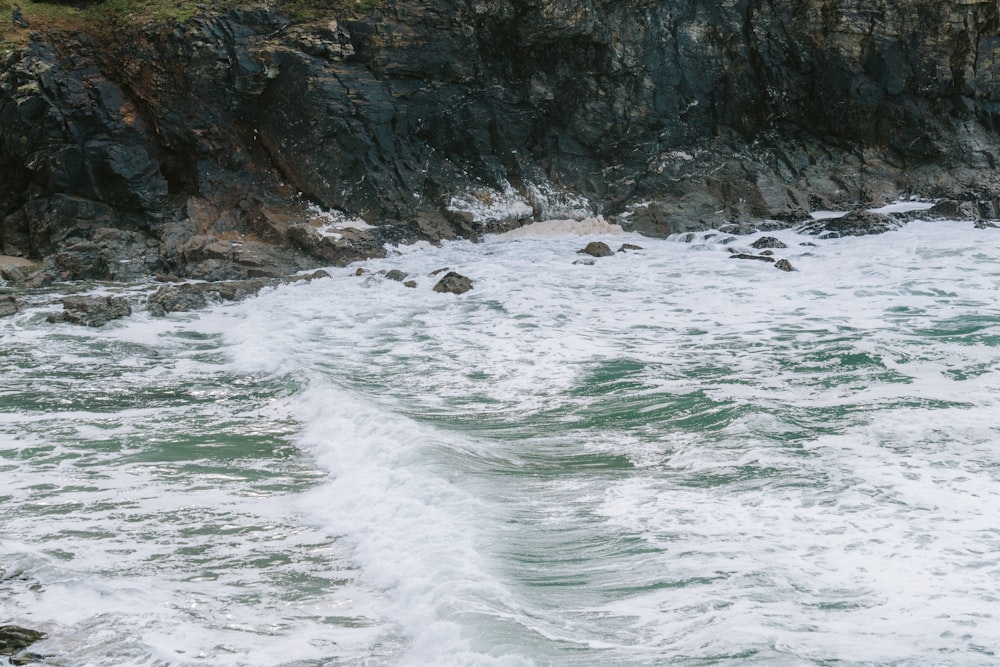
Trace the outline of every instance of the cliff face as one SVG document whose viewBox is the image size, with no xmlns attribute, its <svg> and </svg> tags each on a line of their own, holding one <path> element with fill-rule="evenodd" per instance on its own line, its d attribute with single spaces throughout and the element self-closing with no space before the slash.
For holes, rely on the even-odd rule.
<svg viewBox="0 0 1000 667">
<path fill-rule="evenodd" d="M 294 24 L 275 9 L 240 10 L 195 19 L 184 25 L 139 27 L 100 38 L 80 34 L 37 34 L 0 66 L 0 252 L 52 257 L 53 267 L 75 277 L 125 277 L 151 271 L 171 271 L 214 279 L 281 273 L 319 263 L 342 263 L 378 252 L 383 242 L 474 235 L 537 217 L 602 213 L 650 234 L 665 234 L 735 221 L 802 221 L 813 208 L 857 208 L 907 194 L 975 200 L 978 209 L 994 216 L 1000 185 L 992 170 L 1000 149 L 1000 11 L 994 0 L 395 0 L 364 12 L 334 12 L 321 20 Z M 362 231 L 309 212 L 307 200 L 375 226 Z"/>
</svg>

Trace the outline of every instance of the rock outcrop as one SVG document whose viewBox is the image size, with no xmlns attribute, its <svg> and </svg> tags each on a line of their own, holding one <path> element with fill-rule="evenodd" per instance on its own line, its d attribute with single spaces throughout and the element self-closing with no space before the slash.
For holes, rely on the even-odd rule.
<svg viewBox="0 0 1000 667">
<path fill-rule="evenodd" d="M 471 279 L 456 272 L 451 271 L 444 275 L 433 288 L 433 291 L 440 293 L 464 294 L 473 288 L 473 284 Z"/>
<path fill-rule="evenodd" d="M 906 194 L 957 201 L 957 216 L 999 210 L 1000 8 L 994 0 L 722 0 L 398 0 L 366 3 L 332 3 L 314 20 L 296 22 L 273 7 L 208 11 L 181 25 L 127 24 L 114 32 L 40 30 L 0 62 L 0 253 L 46 259 L 52 277 L 128 279 L 157 272 L 215 280 L 272 276 L 379 255 L 387 243 L 467 237 L 517 226 L 529 219 L 597 214 L 646 234 L 661 235 L 766 219 L 784 225 L 803 222 L 814 209 L 862 210 Z"/>
</svg>

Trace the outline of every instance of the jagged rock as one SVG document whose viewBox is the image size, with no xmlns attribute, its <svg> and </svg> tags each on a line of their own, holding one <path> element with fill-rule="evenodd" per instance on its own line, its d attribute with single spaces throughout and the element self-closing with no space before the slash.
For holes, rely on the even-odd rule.
<svg viewBox="0 0 1000 667">
<path fill-rule="evenodd" d="M 215 279 L 270 275 L 381 255 L 385 242 L 475 236 L 561 206 L 602 213 L 642 233 L 664 236 L 738 223 L 740 232 L 805 220 L 810 210 L 866 207 L 911 193 L 972 203 L 960 213 L 992 220 L 999 200 L 996 61 L 1000 10 L 995 3 L 928 0 L 842 0 L 833 11 L 817 0 L 789 2 L 587 2 L 585 12 L 551 0 L 397 0 L 390 2 L 316 5 L 316 20 L 292 21 L 277 7 L 207 3 L 177 30 L 146 21 L 116 23 L 113 40 L 62 30 L 15 43 L 0 64 L 0 250 L 17 254 L 62 258 L 55 272 L 106 277 L 144 270 Z M 319 236 L 284 209 L 306 199 L 379 225 L 366 233 Z M 208 243 L 177 254 L 190 238 L 227 236 L 247 241 L 231 255 Z M 836 229 L 845 223 L 823 222 L 817 234 L 884 232 L 881 222 Z M 98 229 L 118 229 L 128 237 L 95 241 Z M 269 255 L 268 243 L 291 254 Z"/>
<path fill-rule="evenodd" d="M 50 314 L 47 318 L 49 322 L 67 322 L 92 327 L 100 327 L 112 320 L 121 318 L 130 315 L 132 311 L 128 301 L 125 297 L 102 296 L 72 296 L 61 299 L 64 311 Z"/>
<path fill-rule="evenodd" d="M 449 267 L 442 267 L 444 268 L 440 268 L 433 271 L 428 275 L 432 276 L 436 276 L 447 271 L 449 271 Z"/>
<path fill-rule="evenodd" d="M 240 300 L 256 294 L 268 284 L 268 280 L 260 279 L 238 281 L 225 281 L 201 283 L 188 283 L 176 285 L 168 285 L 161 287 L 147 298 L 147 308 L 153 316 L 162 316 L 169 312 L 183 312 L 205 308 L 213 301 L 233 301 Z"/>
<path fill-rule="evenodd" d="M 4 625 L 0 627 L 0 655 L 8 656 L 12 656 L 45 637 L 44 633 L 14 625 Z"/>
<path fill-rule="evenodd" d="M 0 295 L 0 317 L 7 317 L 16 314 L 19 310 L 19 306 L 15 297 L 11 295 Z"/>
<path fill-rule="evenodd" d="M 780 259 L 775 263 L 775 267 L 781 270 L 788 272 L 795 271 L 794 267 L 791 264 L 787 259 Z"/>
<path fill-rule="evenodd" d="M 903 223 L 898 219 L 886 215 L 864 211 L 854 211 L 842 217 L 817 220 L 805 223 L 798 229 L 802 233 L 816 235 L 822 238 L 835 238 L 845 236 L 860 236 L 885 233 L 899 229 Z"/>
<path fill-rule="evenodd" d="M 975 223 L 974 228 L 979 229 L 996 228 L 1000 228 L 1000 225 L 996 224 L 996 223 L 984 220 L 980 220 Z"/>
<path fill-rule="evenodd" d="M 580 254 L 587 254 L 596 257 L 604 257 L 611 256 L 615 254 L 607 244 L 603 242 L 596 241 L 592 242 L 589 242 L 585 248 L 577 251 Z"/>
<path fill-rule="evenodd" d="M 38 289 L 49 286 L 55 281 L 55 277 L 51 274 L 45 271 L 38 271 L 28 276 L 27 286 L 36 289 Z"/>
<path fill-rule="evenodd" d="M 473 285 L 471 279 L 455 272 L 448 272 L 433 288 L 434 292 L 445 293 L 462 294 L 472 289 Z"/>
<path fill-rule="evenodd" d="M 765 236 L 758 239 L 751 244 L 751 247 L 755 249 L 770 249 L 777 248 L 775 249 L 787 248 L 787 245 L 775 237 Z"/>
<path fill-rule="evenodd" d="M 643 250 L 644 248 L 640 246 L 628 243 L 626 243 L 621 245 L 617 252 L 634 251 Z"/>
<path fill-rule="evenodd" d="M 730 259 L 745 259 L 758 260 L 768 262 L 773 262 L 775 261 L 774 257 L 770 256 L 762 255 L 755 255 L 747 253 L 735 253 L 730 255 Z"/>
</svg>

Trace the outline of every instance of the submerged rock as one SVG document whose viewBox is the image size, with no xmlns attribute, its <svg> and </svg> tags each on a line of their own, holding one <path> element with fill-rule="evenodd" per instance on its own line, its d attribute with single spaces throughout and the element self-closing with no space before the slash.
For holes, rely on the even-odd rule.
<svg viewBox="0 0 1000 667">
<path fill-rule="evenodd" d="M 0 317 L 7 317 L 16 314 L 19 310 L 19 306 L 15 297 L 11 295 L 0 295 Z"/>
<path fill-rule="evenodd" d="M 45 637 L 44 633 L 14 625 L 4 625 L 0 627 L 0 655 L 9 656 L 13 656 L 20 651 Z"/>
<path fill-rule="evenodd" d="M 462 294 L 472 289 L 473 285 L 471 279 L 456 272 L 449 272 L 434 286 L 433 291 L 441 293 L 445 293 Z"/>
<path fill-rule="evenodd" d="M 595 257 L 605 257 L 615 255 L 614 251 L 604 242 L 595 241 L 587 244 L 585 248 L 577 251 L 578 254 L 586 254 Z"/>
<path fill-rule="evenodd" d="M 621 245 L 617 252 L 634 251 L 643 250 L 644 248 L 640 246 L 628 243 L 626 243 Z"/>
<path fill-rule="evenodd" d="M 775 260 L 772 256 L 762 255 L 755 255 L 747 253 L 735 253 L 729 256 L 732 259 L 745 259 L 758 260 L 768 262 L 774 262 Z"/>
<path fill-rule="evenodd" d="M 846 236 L 859 236 L 879 234 L 899 229 L 904 224 L 901 220 L 887 215 L 865 211 L 854 211 L 842 217 L 817 220 L 805 223 L 798 230 L 803 233 L 814 235 L 824 238 L 836 238 Z"/>
<path fill-rule="evenodd" d="M 206 308 L 211 302 L 226 301 L 239 301 L 258 294 L 263 288 L 309 281 L 330 276 L 325 270 L 318 270 L 311 273 L 278 279 L 265 279 L 261 278 L 245 280 L 197 283 L 172 284 L 161 287 L 147 299 L 147 308 L 153 316 L 162 316 L 170 312 L 184 312 Z"/>
<path fill-rule="evenodd" d="M 131 307 L 125 297 L 102 296 L 72 296 L 61 299 L 64 311 L 50 314 L 47 319 L 51 323 L 65 322 L 92 327 L 100 327 L 112 320 L 121 318 L 130 315 L 132 311 Z"/>
</svg>

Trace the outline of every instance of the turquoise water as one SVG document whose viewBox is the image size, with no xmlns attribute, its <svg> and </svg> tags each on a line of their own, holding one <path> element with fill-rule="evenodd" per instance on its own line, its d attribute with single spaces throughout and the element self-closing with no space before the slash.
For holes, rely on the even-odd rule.
<svg viewBox="0 0 1000 667">
<path fill-rule="evenodd" d="M 689 243 L 616 235 L 546 234 L 407 249 L 365 266 L 408 271 L 419 288 L 332 268 L 333 278 L 275 290 L 245 302 L 155 320 L 142 311 L 97 331 L 43 322 L 51 296 L 37 295 L 23 313 L 0 323 L 0 620 L 42 629 L 49 637 L 32 648 L 50 665 L 992 665 L 1000 651 L 1000 347 L 1000 248 L 996 234 L 964 223 L 915 223 L 884 236 L 822 241 L 810 248 L 792 231 L 779 232 L 796 273 L 729 259 L 722 235 L 703 235 Z M 645 249 L 577 266 L 575 251 L 590 240 L 637 243 Z M 446 265 L 476 280 L 473 292 L 459 296 L 432 293 L 430 272 Z M 139 304 L 146 288 L 132 285 L 123 292 Z"/>
</svg>

